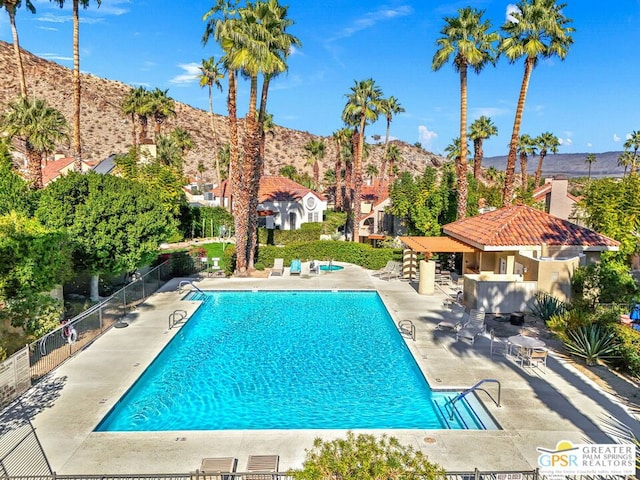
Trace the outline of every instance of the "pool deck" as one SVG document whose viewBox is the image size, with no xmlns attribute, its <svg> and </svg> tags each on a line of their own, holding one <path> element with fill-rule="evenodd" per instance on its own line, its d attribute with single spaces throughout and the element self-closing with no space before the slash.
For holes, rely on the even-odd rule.
<svg viewBox="0 0 640 480">
<path fill-rule="evenodd" d="M 203 278 L 194 282 L 201 290 L 377 289 L 394 320 L 412 320 L 417 330 L 416 340 L 405 339 L 432 388 L 468 387 L 485 378 L 498 379 L 502 387 L 501 406 L 496 406 L 485 393 L 478 394 L 502 429 L 490 431 L 406 430 L 356 430 L 355 433 L 387 433 L 427 454 L 429 458 L 449 471 L 492 470 L 532 470 L 537 468 L 538 446 L 552 450 L 560 440 L 576 443 L 613 443 L 625 438 L 625 424 L 640 438 L 640 423 L 627 409 L 559 356 L 550 356 L 545 372 L 520 366 L 503 355 L 490 355 L 488 337 L 478 338 L 474 345 L 455 341 L 455 334 L 434 329 L 442 317 L 444 293 L 429 296 L 417 294 L 417 285 L 401 280 L 380 280 L 369 271 L 347 264 L 344 270 L 308 275 L 267 278 Z M 195 471 L 205 457 L 233 456 L 238 459 L 238 471 L 245 471 L 248 455 L 275 454 L 280 456 L 280 471 L 301 467 L 305 457 L 305 448 L 311 448 L 314 437 L 330 439 L 344 436 L 344 431 L 324 430 L 252 431 L 92 432 L 98 423 L 180 328 L 168 329 L 168 316 L 177 308 L 193 314 L 199 302 L 181 300 L 184 294 L 176 291 L 180 279 L 174 279 L 127 317 L 128 327 L 111 330 L 53 372 L 30 391 L 23 403 L 30 412 L 40 440 L 54 471 L 60 474 L 98 474 L 179 473 Z M 488 382 L 485 390 L 497 398 L 497 385 Z"/>
</svg>

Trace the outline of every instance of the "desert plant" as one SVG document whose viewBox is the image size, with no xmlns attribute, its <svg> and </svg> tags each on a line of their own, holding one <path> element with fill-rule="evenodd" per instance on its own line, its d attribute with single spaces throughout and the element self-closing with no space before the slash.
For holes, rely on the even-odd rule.
<svg viewBox="0 0 640 480">
<path fill-rule="evenodd" d="M 613 332 L 605 328 L 595 324 L 591 324 L 567 331 L 567 340 L 564 347 L 572 354 L 585 359 L 587 366 L 596 365 L 601 361 L 613 359 L 617 357 L 617 343 Z"/>
<path fill-rule="evenodd" d="M 535 296 L 533 304 L 531 308 L 533 315 L 543 320 L 546 324 L 553 315 L 562 315 L 566 310 L 566 305 L 564 302 L 553 296 L 544 292 L 538 292 Z"/>
</svg>

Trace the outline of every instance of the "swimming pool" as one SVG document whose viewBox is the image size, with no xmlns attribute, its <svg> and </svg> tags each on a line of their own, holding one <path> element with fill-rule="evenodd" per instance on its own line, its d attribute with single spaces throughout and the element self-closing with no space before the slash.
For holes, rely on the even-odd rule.
<svg viewBox="0 0 640 480">
<path fill-rule="evenodd" d="M 472 394 L 456 404 L 457 412 L 452 421 L 444 411 L 447 402 L 456 392 L 432 392 L 377 293 L 369 291 L 241 291 L 216 291 L 196 294 L 203 304 L 97 427 L 97 431 L 245 430 L 260 429 L 438 429 L 491 428 L 486 413 L 480 405 L 470 406 L 466 400 L 474 401 Z"/>
</svg>

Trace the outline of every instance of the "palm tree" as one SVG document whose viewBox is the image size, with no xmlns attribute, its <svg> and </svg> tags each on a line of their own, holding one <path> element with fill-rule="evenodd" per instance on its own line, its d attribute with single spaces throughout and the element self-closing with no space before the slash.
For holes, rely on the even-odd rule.
<svg viewBox="0 0 640 480">
<path fill-rule="evenodd" d="M 199 83 L 201 87 L 208 86 L 209 104 L 209 111 L 210 127 L 212 132 L 214 148 L 213 151 L 217 153 L 218 142 L 214 123 L 213 108 L 213 101 L 212 94 L 214 85 L 219 91 L 223 91 L 221 81 L 224 77 L 221 63 L 215 61 L 214 57 L 210 57 L 209 59 L 203 59 L 200 68 Z M 222 182 L 221 177 L 220 164 L 217 155 L 214 155 L 215 159 L 215 165 L 218 183 Z"/>
<path fill-rule="evenodd" d="M 544 132 L 534 140 L 540 150 L 538 165 L 535 174 L 535 187 L 539 186 L 542 173 L 543 162 L 548 152 L 557 153 L 560 143 L 558 138 L 550 132 Z"/>
<path fill-rule="evenodd" d="M 562 60 L 566 57 L 569 48 L 574 41 L 570 34 L 575 30 L 567 24 L 572 23 L 562 12 L 565 4 L 558 5 L 554 0 L 520 0 L 516 5 L 516 11 L 511 12 L 502 28 L 505 35 L 501 40 L 499 50 L 513 63 L 524 56 L 524 74 L 518 101 L 510 144 L 505 175 L 505 183 L 503 189 L 503 206 L 510 205 L 513 196 L 516 158 L 520 127 L 528 88 L 531 75 L 540 58 L 547 58 L 556 56 Z"/>
<path fill-rule="evenodd" d="M 130 90 L 125 97 L 121 105 L 121 110 L 124 115 L 130 116 L 132 124 L 132 146 L 136 147 L 138 143 L 142 143 L 146 140 L 147 136 L 148 119 L 153 113 L 152 108 L 151 93 L 141 86 Z M 136 123 L 140 124 L 140 133 L 136 137 Z"/>
<path fill-rule="evenodd" d="M 288 178 L 292 180 L 297 176 L 297 170 L 295 166 L 291 165 L 286 165 L 282 167 L 281 167 L 279 171 L 279 174 L 284 177 Z"/>
<path fill-rule="evenodd" d="M 390 144 L 387 152 L 387 156 L 389 176 L 389 186 L 391 187 L 395 180 L 396 171 L 397 165 L 402 159 L 402 154 L 398 146 L 394 143 Z"/>
<path fill-rule="evenodd" d="M 195 145 L 191 133 L 184 129 L 180 127 L 176 127 L 170 132 L 169 136 L 173 139 L 175 143 L 181 151 L 183 158 Z"/>
<path fill-rule="evenodd" d="M 591 153 L 586 156 L 585 161 L 588 165 L 588 180 L 590 180 L 592 164 L 596 162 L 596 155 Z"/>
<path fill-rule="evenodd" d="M 85 10 L 89 5 L 91 0 L 72 0 L 73 20 L 73 52 L 74 62 L 73 79 L 74 101 L 74 122 L 73 145 L 75 171 L 82 172 L 82 157 L 80 127 L 81 94 L 79 43 L 79 6 L 81 5 Z M 65 0 L 50 0 L 62 7 L 64 6 Z M 98 6 L 101 4 L 101 0 L 95 0 Z"/>
<path fill-rule="evenodd" d="M 42 162 L 43 156 L 54 151 L 57 144 L 68 139 L 68 124 L 62 113 L 46 104 L 44 100 L 32 98 L 21 97 L 9 105 L 9 109 L 2 119 L 1 125 L 3 130 L 10 139 L 16 137 L 25 142 L 27 161 L 27 172 L 29 183 L 33 189 L 39 189 L 43 187 L 42 168 Z"/>
<path fill-rule="evenodd" d="M 528 158 L 529 155 L 535 155 L 537 146 L 536 141 L 529 134 L 522 134 L 519 139 L 518 146 L 518 150 L 521 168 L 521 177 L 522 191 L 524 192 L 528 190 L 527 170 Z"/>
<path fill-rule="evenodd" d="M 632 152 L 628 151 L 624 151 L 619 155 L 618 160 L 618 166 L 622 166 L 624 167 L 624 171 L 623 176 L 626 176 L 628 167 L 632 164 L 634 160 Z"/>
<path fill-rule="evenodd" d="M 164 90 L 157 88 L 150 92 L 149 100 L 150 104 L 149 108 L 154 119 L 155 125 L 155 129 L 154 138 L 157 139 L 161 131 L 161 127 L 169 116 L 176 116 L 175 107 L 175 102 L 172 98 L 168 96 L 168 89 Z"/>
<path fill-rule="evenodd" d="M 369 177 L 369 180 L 372 185 L 375 177 L 379 174 L 379 171 L 377 167 L 373 163 L 369 163 L 366 168 L 366 173 Z"/>
<path fill-rule="evenodd" d="M 321 139 L 310 139 L 308 143 L 303 147 L 307 153 L 307 157 L 308 159 L 307 164 L 312 166 L 314 182 L 314 188 L 317 189 L 319 184 L 319 161 L 325 157 L 325 142 Z"/>
<path fill-rule="evenodd" d="M 259 154 L 261 159 L 265 159 L 266 139 L 266 134 L 269 133 L 273 137 L 275 137 L 276 133 L 274 128 L 275 126 L 273 119 L 273 114 L 265 113 L 263 121 L 262 130 L 262 135 L 260 143 L 260 149 Z M 260 164 L 260 176 L 264 175 L 264 160 Z"/>
<path fill-rule="evenodd" d="M 374 123 L 378 119 L 380 112 L 380 102 L 382 98 L 382 91 L 371 78 L 363 81 L 355 81 L 350 94 L 347 94 L 347 101 L 341 117 L 346 124 L 353 127 L 352 143 L 353 147 L 353 174 L 354 178 L 352 199 L 353 217 L 352 241 L 356 241 L 356 230 L 360 220 L 362 187 L 362 161 L 364 148 L 365 128 L 367 124 Z"/>
<path fill-rule="evenodd" d="M 15 22 L 15 17 L 17 9 L 21 6 L 21 0 L 0 0 L 0 8 L 4 7 L 9 17 L 13 40 L 13 45 L 20 86 L 20 92 L 23 97 L 27 97 L 26 79 L 20 50 L 18 33 Z M 35 14 L 36 10 L 31 0 L 26 0 L 25 3 L 26 8 L 33 14 Z"/>
<path fill-rule="evenodd" d="M 630 175 L 634 174 L 636 169 L 637 153 L 640 146 L 640 131 L 633 131 L 629 136 L 624 144 L 624 148 L 627 150 L 629 149 L 633 149 L 633 155 L 632 160 L 630 166 Z"/>
<path fill-rule="evenodd" d="M 391 96 L 387 99 L 382 99 L 380 103 L 380 113 L 385 116 L 387 122 L 386 129 L 384 149 L 384 153 L 382 157 L 382 162 L 380 170 L 380 188 L 382 188 L 382 183 L 385 177 L 385 169 L 389 143 L 390 126 L 393 116 L 406 111 L 405 110 L 394 96 Z"/>
<path fill-rule="evenodd" d="M 432 69 L 437 71 L 453 57 L 453 67 L 460 75 L 460 139 L 461 151 L 456 164 L 456 171 L 458 183 L 457 194 L 457 219 L 466 218 L 467 206 L 467 127 L 467 70 L 469 66 L 478 74 L 488 63 L 496 64 L 496 52 L 493 44 L 499 40 L 499 35 L 495 32 L 488 32 L 492 25 L 488 20 L 482 21 L 482 16 L 485 12 L 468 7 L 458 10 L 458 17 L 444 17 L 445 25 L 441 31 L 442 37 L 437 40 L 438 49 L 433 57 Z"/>
<path fill-rule="evenodd" d="M 481 164 L 484 156 L 483 149 L 483 141 L 498 134 L 498 130 L 489 117 L 483 115 L 477 119 L 470 125 L 469 138 L 473 140 L 474 146 L 474 178 L 477 179 L 481 176 Z"/>
<path fill-rule="evenodd" d="M 345 153 L 345 149 L 351 142 L 352 130 L 343 127 L 342 129 L 335 131 L 332 136 L 336 147 L 336 154 L 334 170 L 335 170 L 335 211 L 342 211 L 343 209 L 342 173 L 344 164 L 343 157 Z"/>
</svg>

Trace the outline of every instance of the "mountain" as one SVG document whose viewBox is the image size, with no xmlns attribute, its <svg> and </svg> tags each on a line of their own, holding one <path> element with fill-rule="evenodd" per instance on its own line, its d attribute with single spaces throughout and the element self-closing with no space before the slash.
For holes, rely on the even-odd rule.
<svg viewBox="0 0 640 480">
<path fill-rule="evenodd" d="M 544 158 L 542 176 L 545 177 L 560 175 L 567 177 L 585 177 L 588 175 L 589 167 L 585 160 L 589 153 L 558 153 L 548 155 Z M 605 152 L 596 154 L 596 160 L 591 166 L 591 178 L 608 177 L 622 177 L 625 168 L 618 166 L 618 158 L 622 152 Z M 482 164 L 484 168 L 494 167 L 499 170 L 505 170 L 507 161 L 507 156 L 497 156 L 483 159 Z M 534 174 L 538 164 L 538 155 L 528 157 L 527 172 L 532 175 Z M 520 173 L 519 157 L 516 163 L 516 175 Z"/>
<path fill-rule="evenodd" d="M 81 139 L 84 160 L 97 162 L 106 158 L 110 155 L 126 153 L 130 145 L 131 125 L 129 118 L 122 115 L 120 106 L 124 98 L 132 87 L 121 82 L 100 78 L 90 74 L 81 74 L 82 95 L 81 100 Z M 61 111 L 72 126 L 73 110 L 72 70 L 22 50 L 28 94 L 43 99 L 51 106 Z M 194 139 L 195 147 L 187 155 L 185 163 L 185 174 L 192 179 L 196 176 L 198 162 L 202 160 L 207 168 L 204 177 L 204 182 L 215 182 L 215 171 L 212 153 L 214 149 L 208 112 L 176 101 L 176 117 L 169 118 L 163 127 L 163 132 L 168 132 L 178 126 L 188 131 Z M 306 166 L 307 161 L 304 146 L 313 138 L 322 138 L 306 132 L 276 126 L 266 136 L 265 163 L 265 174 L 277 174 L 282 166 L 293 165 L 301 172 L 312 173 L 310 166 Z M 0 41 L 0 110 L 5 111 L 8 104 L 19 97 L 19 82 L 17 77 L 12 44 Z M 446 159 L 404 142 L 396 141 L 404 159 L 402 167 L 416 173 L 422 172 L 427 165 L 441 165 Z M 324 137 L 326 145 L 326 155 L 320 166 L 321 179 L 325 170 L 332 168 L 336 155 L 335 145 L 331 138 Z M 215 129 L 222 145 L 228 141 L 226 116 L 215 114 L 214 119 Z M 369 157 L 363 164 L 373 163 L 379 167 L 384 147 L 378 144 L 372 146 Z M 69 146 L 63 146 L 59 153 L 71 156 L 71 150 Z M 226 105 L 213 105 L 220 111 L 226 111 Z M 153 126 L 150 120 L 149 131 L 152 136 Z"/>
</svg>

